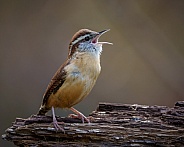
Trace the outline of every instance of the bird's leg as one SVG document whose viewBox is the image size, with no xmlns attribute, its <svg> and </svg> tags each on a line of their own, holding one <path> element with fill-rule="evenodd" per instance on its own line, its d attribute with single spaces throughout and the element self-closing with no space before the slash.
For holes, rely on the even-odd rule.
<svg viewBox="0 0 184 147">
<path fill-rule="evenodd" d="M 64 132 L 65 132 L 63 128 L 59 126 L 58 122 L 57 121 L 55 116 L 54 107 L 52 107 L 52 112 L 53 120 L 53 124 L 56 130 L 56 131 L 60 130 Z"/>
<path fill-rule="evenodd" d="M 68 108 L 76 114 L 78 115 L 71 114 L 70 117 L 75 118 L 79 118 L 83 121 L 81 122 L 84 123 L 84 120 L 88 122 L 89 123 L 90 123 L 89 119 L 80 112 L 74 108 L 72 108 L 74 107 Z"/>
</svg>

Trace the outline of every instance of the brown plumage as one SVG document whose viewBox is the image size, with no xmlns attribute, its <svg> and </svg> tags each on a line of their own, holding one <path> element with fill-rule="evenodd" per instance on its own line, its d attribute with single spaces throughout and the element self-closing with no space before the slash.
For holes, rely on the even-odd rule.
<svg viewBox="0 0 184 147">
<path fill-rule="evenodd" d="M 54 108 L 68 108 L 78 115 L 84 122 L 84 118 L 88 122 L 90 121 L 81 113 L 72 107 L 76 104 L 79 103 L 82 99 L 86 97 L 92 89 L 100 73 L 101 68 L 100 65 L 100 56 L 102 49 L 102 44 L 108 44 L 108 42 L 98 42 L 98 39 L 106 30 L 99 33 L 86 29 L 82 29 L 76 33 L 73 37 L 69 45 L 69 50 L 68 57 L 64 64 L 60 67 L 51 80 L 43 97 L 42 105 L 39 110 L 38 115 L 45 115 L 51 108 L 52 110 L 53 118 L 53 122 L 56 129 L 64 130 L 59 126 L 55 117 Z"/>
<path fill-rule="evenodd" d="M 49 84 L 43 97 L 43 100 L 42 105 L 38 113 L 38 115 L 45 115 L 45 113 L 46 113 L 52 108 L 48 106 L 48 100 L 51 94 L 55 94 L 62 85 L 64 82 L 66 78 L 66 70 L 65 72 L 64 68 L 68 63 L 69 65 L 70 60 L 68 60 L 62 65 L 61 66 L 55 74 L 51 80 Z"/>
</svg>

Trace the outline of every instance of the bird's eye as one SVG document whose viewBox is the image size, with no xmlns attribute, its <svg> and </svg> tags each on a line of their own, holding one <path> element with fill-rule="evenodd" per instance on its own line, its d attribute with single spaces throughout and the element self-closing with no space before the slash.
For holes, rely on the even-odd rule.
<svg viewBox="0 0 184 147">
<path fill-rule="evenodd" d="M 86 38 L 85 36 L 85 41 L 89 41 L 90 39 L 88 35 Z"/>
</svg>

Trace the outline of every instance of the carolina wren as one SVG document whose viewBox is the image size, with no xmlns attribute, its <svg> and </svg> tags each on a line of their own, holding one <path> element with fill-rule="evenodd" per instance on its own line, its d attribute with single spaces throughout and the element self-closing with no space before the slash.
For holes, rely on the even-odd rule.
<svg viewBox="0 0 184 147">
<path fill-rule="evenodd" d="M 43 101 L 39 110 L 38 115 L 44 115 L 52 108 L 53 121 L 54 127 L 55 125 L 56 130 L 62 129 L 58 124 L 55 115 L 54 108 L 67 108 L 76 113 L 79 118 L 84 122 L 84 120 L 89 121 L 82 113 L 72 107 L 81 101 L 89 94 L 93 87 L 99 75 L 101 70 L 100 61 L 100 55 L 102 51 L 102 44 L 112 44 L 108 42 L 98 42 L 99 37 L 103 34 L 110 30 L 106 30 L 99 32 L 92 31 L 88 29 L 82 29 L 75 33 L 69 45 L 69 50 L 67 59 L 61 66 L 55 74 L 49 84 L 43 97 Z"/>
</svg>

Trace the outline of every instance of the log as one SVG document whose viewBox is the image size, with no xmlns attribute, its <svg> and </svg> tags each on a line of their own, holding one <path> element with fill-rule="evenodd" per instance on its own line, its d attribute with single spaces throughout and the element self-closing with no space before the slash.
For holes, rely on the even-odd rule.
<svg viewBox="0 0 184 147">
<path fill-rule="evenodd" d="M 179 147 L 184 146 L 184 101 L 176 102 L 175 106 L 171 108 L 164 106 L 151 106 L 141 105 L 133 104 L 135 105 L 116 103 L 100 103 L 95 111 L 94 111 L 89 115 L 91 118 L 91 123 L 82 123 L 81 120 L 72 118 L 57 117 L 57 119 L 60 124 L 64 128 L 65 132 L 61 131 L 56 131 L 52 124 L 52 116 L 39 116 L 33 115 L 26 119 L 20 118 L 16 118 L 11 127 L 6 130 L 4 135 L 1 135 L 3 139 L 13 142 L 16 146 L 43 146 L 47 147 L 60 146 L 62 147 L 67 146 L 73 147 L 84 146 L 137 146 L 135 147 L 144 146 L 161 146 L 168 147 L 177 146 Z"/>
</svg>

